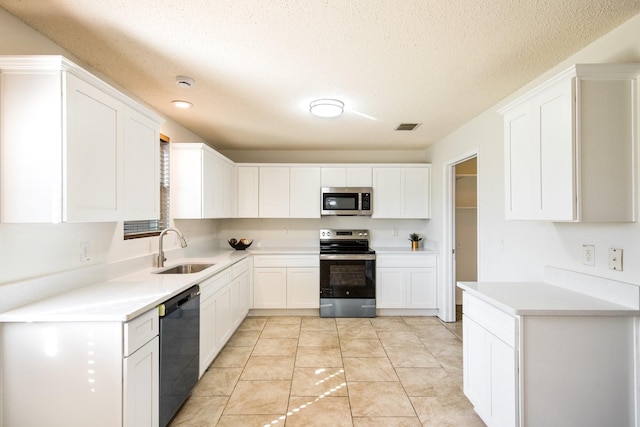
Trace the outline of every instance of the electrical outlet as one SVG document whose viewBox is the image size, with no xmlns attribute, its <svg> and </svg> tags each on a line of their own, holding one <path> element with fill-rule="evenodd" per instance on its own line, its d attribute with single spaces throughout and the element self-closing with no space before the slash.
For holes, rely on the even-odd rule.
<svg viewBox="0 0 640 427">
<path fill-rule="evenodd" d="M 623 270 L 623 249 L 609 248 L 609 269 L 619 271 Z"/>
<path fill-rule="evenodd" d="M 90 243 L 88 242 L 83 242 L 80 244 L 81 254 L 81 261 L 84 262 L 90 261 L 91 257 Z"/>
<path fill-rule="evenodd" d="M 596 246 L 592 245 L 583 244 L 583 263 L 584 265 L 595 266 L 595 247 Z"/>
</svg>

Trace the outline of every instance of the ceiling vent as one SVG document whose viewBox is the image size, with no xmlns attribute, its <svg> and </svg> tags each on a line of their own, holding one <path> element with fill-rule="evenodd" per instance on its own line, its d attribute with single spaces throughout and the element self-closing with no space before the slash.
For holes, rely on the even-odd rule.
<svg viewBox="0 0 640 427">
<path fill-rule="evenodd" d="M 418 123 L 402 123 L 394 130 L 401 131 L 412 131 L 421 125 Z"/>
</svg>

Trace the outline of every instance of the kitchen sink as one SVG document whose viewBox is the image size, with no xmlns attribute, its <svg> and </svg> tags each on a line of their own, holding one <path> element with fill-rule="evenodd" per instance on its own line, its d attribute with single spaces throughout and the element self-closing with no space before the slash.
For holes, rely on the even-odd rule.
<svg viewBox="0 0 640 427">
<path fill-rule="evenodd" d="M 196 273 L 204 270 L 216 264 L 196 263 L 188 263 L 186 264 L 180 264 L 167 269 L 155 272 L 155 274 L 187 274 Z"/>
</svg>

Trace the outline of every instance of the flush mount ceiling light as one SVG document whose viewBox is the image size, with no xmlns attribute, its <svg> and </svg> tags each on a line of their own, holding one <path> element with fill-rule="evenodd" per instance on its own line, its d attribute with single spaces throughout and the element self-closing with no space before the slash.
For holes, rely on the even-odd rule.
<svg viewBox="0 0 640 427">
<path fill-rule="evenodd" d="M 173 100 L 172 103 L 175 107 L 183 109 L 187 109 L 191 107 L 193 105 L 190 102 L 182 100 Z"/>
<path fill-rule="evenodd" d="M 344 102 L 334 99 L 318 99 L 310 102 L 310 112 L 314 115 L 318 117 L 328 118 L 340 116 L 344 110 Z"/>
</svg>

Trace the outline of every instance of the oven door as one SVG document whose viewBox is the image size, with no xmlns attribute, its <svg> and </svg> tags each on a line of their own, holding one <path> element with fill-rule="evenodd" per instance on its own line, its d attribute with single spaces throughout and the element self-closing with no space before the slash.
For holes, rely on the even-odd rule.
<svg viewBox="0 0 640 427">
<path fill-rule="evenodd" d="M 375 298 L 376 291 L 375 290 L 375 254 L 320 254 L 320 298 Z"/>
</svg>

